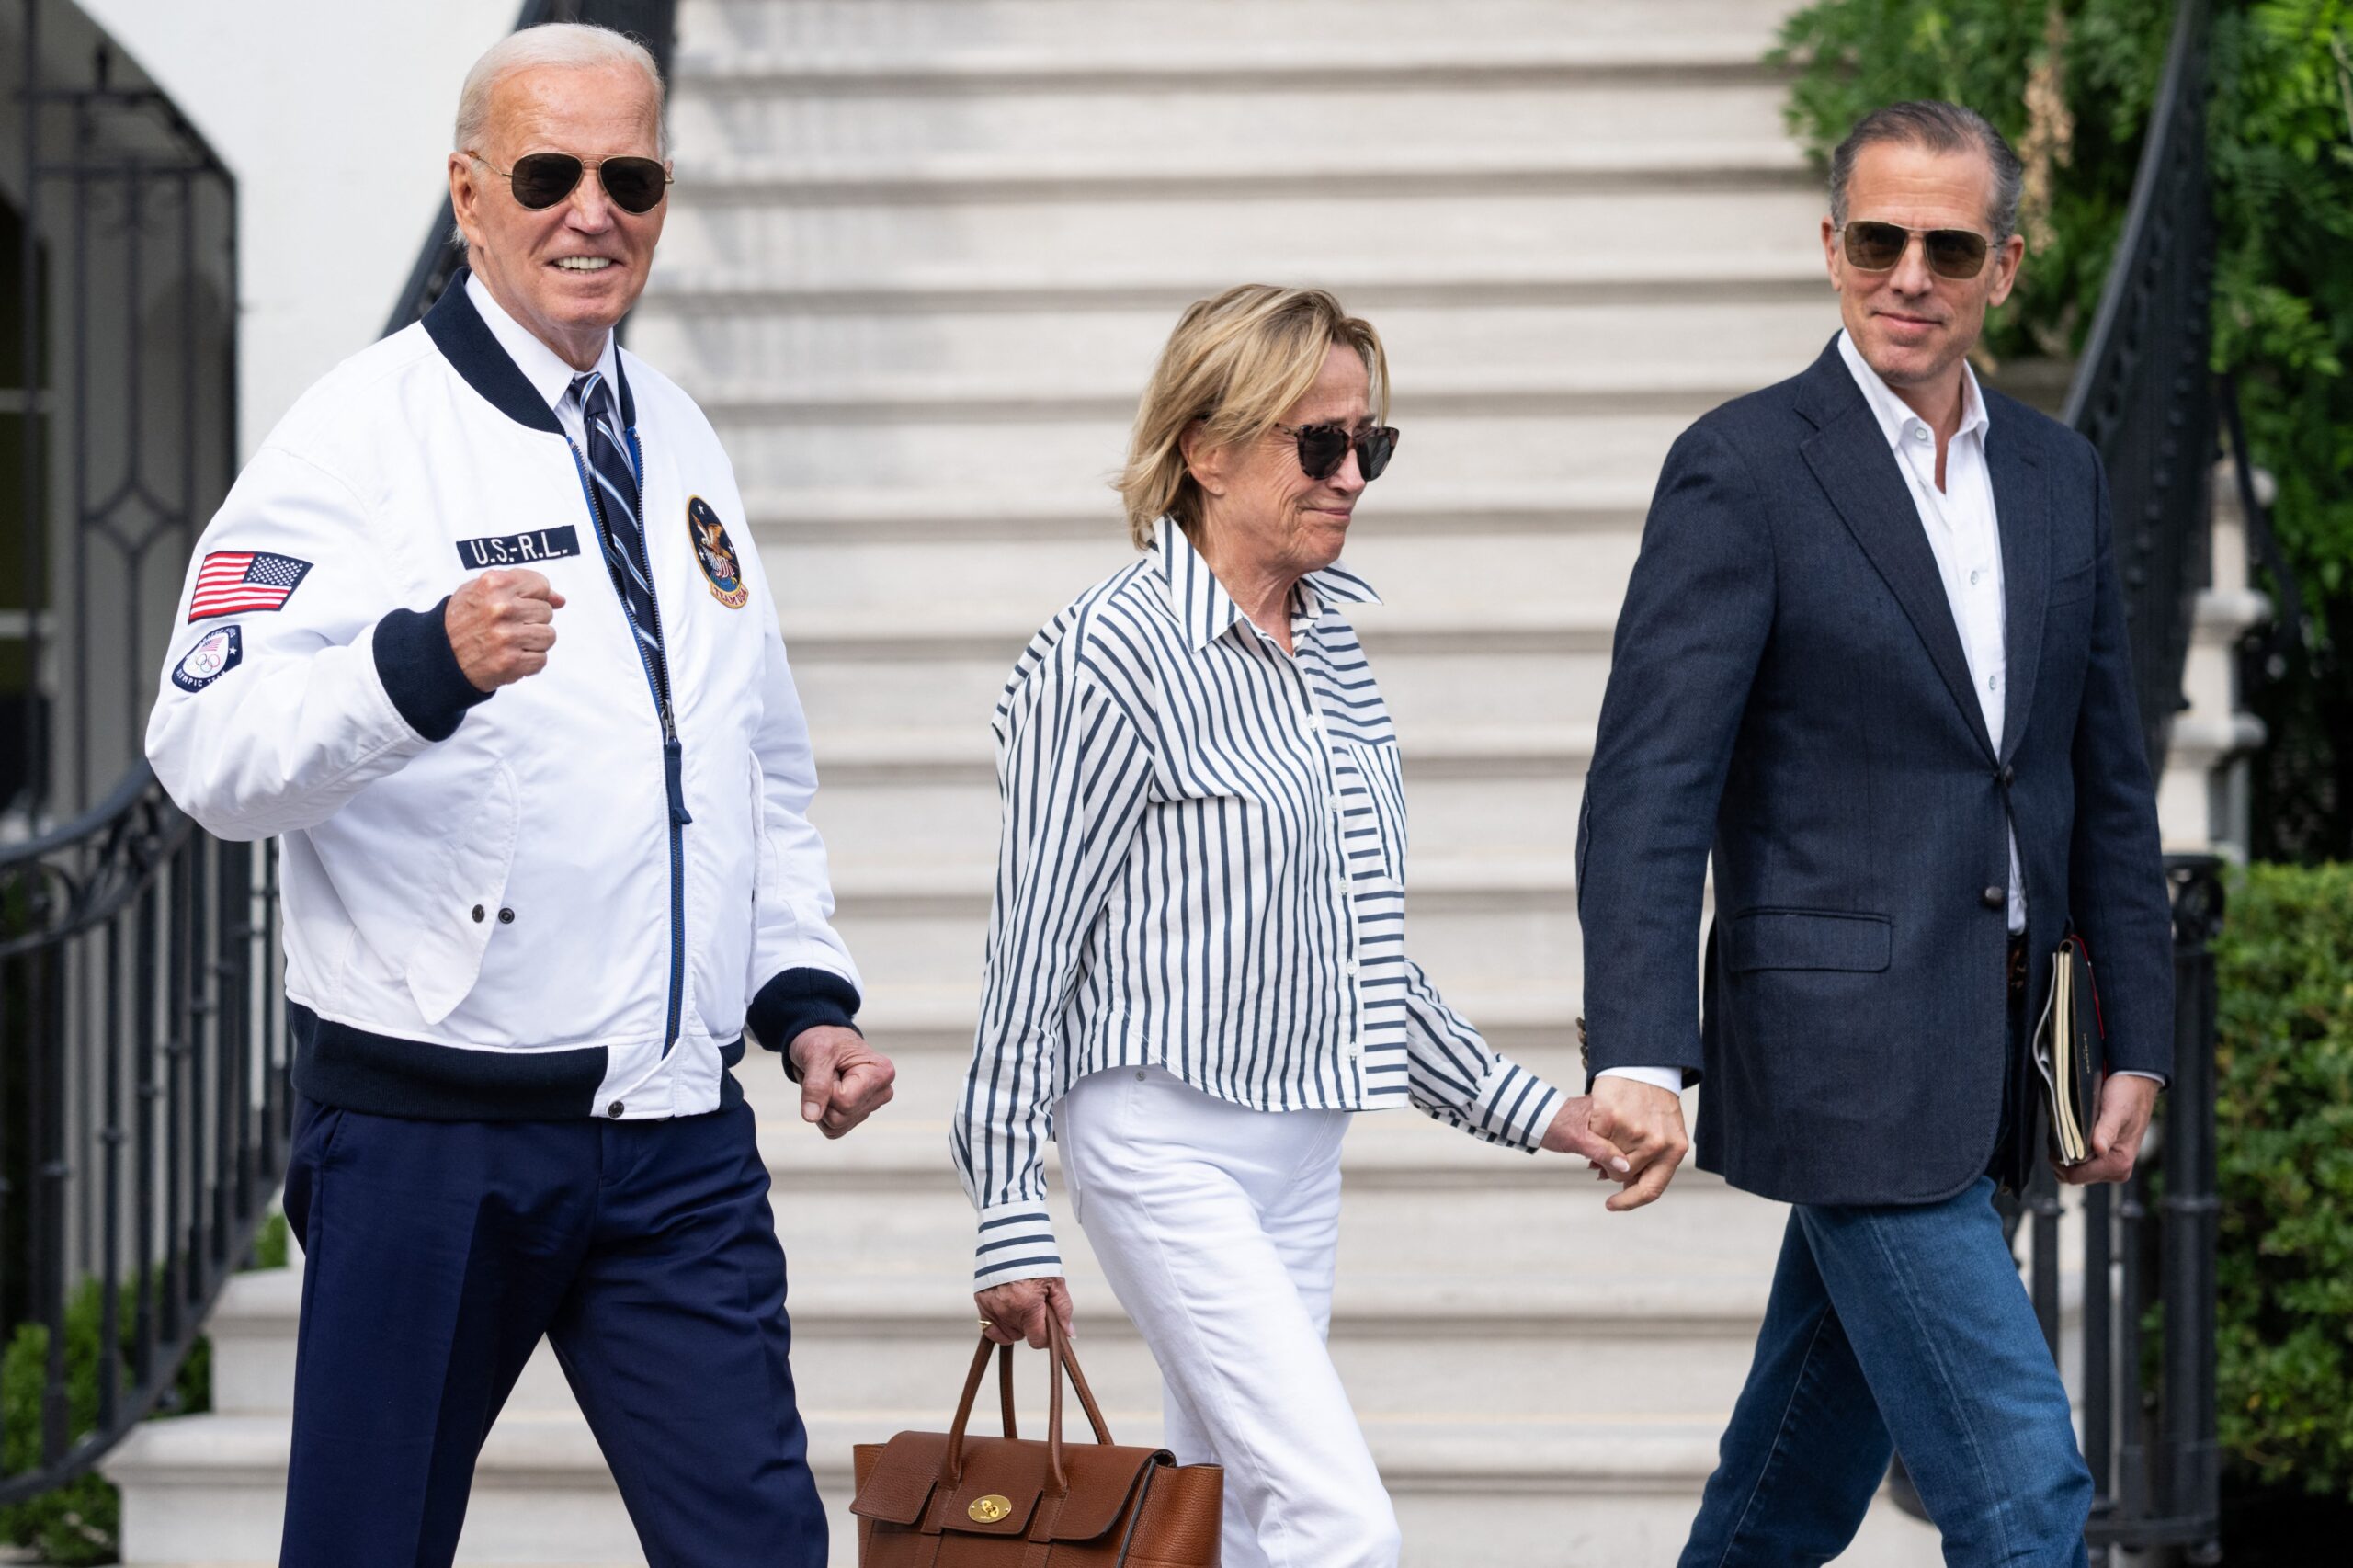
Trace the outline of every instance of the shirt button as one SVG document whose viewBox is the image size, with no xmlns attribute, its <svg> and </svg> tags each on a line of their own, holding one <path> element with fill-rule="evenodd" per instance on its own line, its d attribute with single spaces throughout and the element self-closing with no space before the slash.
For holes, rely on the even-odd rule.
<svg viewBox="0 0 2353 1568">
<path fill-rule="evenodd" d="M 486 912 L 484 906 L 478 904 L 472 907 L 471 916 L 474 923 L 483 923 L 486 917 Z"/>
<path fill-rule="evenodd" d="M 625 1102 L 619 1100 L 615 1100 L 608 1105 L 606 1113 L 608 1119 L 619 1119 L 623 1116 L 626 1108 Z"/>
<path fill-rule="evenodd" d="M 1924 442 L 1929 439 L 1930 432 L 1924 426 L 1916 425 L 1913 426 L 1912 433 L 1915 441 Z"/>
<path fill-rule="evenodd" d="M 1987 687 L 1989 691 L 1998 691 L 2000 683 L 1999 675 L 1987 676 Z"/>
<path fill-rule="evenodd" d="M 1973 586 L 1979 584 L 1983 575 L 1982 569 L 1972 569 L 1968 579 L 1969 584 Z"/>
<path fill-rule="evenodd" d="M 1306 722 L 1310 729 L 1321 729 L 1322 725 L 1321 714 L 1311 711 L 1307 716 Z"/>
<path fill-rule="evenodd" d="M 2006 907 L 2006 893 L 2004 888 L 1995 885 L 1988 885 L 1981 892 L 1981 902 L 1987 909 L 2001 910 Z"/>
<path fill-rule="evenodd" d="M 516 919 L 515 913 L 511 907 L 502 907 L 498 912 L 498 919 L 500 923 L 511 925 Z"/>
</svg>

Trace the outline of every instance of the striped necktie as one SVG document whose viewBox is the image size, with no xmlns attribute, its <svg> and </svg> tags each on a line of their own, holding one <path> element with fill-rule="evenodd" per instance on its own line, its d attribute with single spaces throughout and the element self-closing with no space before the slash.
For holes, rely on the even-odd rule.
<svg viewBox="0 0 2353 1568">
<path fill-rule="evenodd" d="M 639 515 L 640 483 L 617 417 L 611 391 L 600 374 L 593 371 L 575 378 L 571 385 L 585 416 L 588 465 L 595 483 L 603 549 L 608 567 L 650 667 L 656 676 L 657 697 L 666 708 L 668 693 L 660 623 L 651 585 Z"/>
</svg>

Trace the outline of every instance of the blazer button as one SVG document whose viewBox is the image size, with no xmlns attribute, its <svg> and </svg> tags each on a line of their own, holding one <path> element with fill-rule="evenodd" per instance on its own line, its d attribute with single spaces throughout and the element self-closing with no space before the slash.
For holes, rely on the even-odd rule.
<svg viewBox="0 0 2353 1568">
<path fill-rule="evenodd" d="M 487 916 L 484 907 L 478 903 L 472 908 L 471 915 L 473 922 L 478 923 L 483 922 Z"/>
<path fill-rule="evenodd" d="M 2015 783 L 2015 769 L 2013 766 L 2005 765 L 2000 770 L 1997 776 L 1999 783 L 2006 788 Z"/>
<path fill-rule="evenodd" d="M 1994 910 L 2002 910 L 2006 908 L 2007 900 L 2006 889 L 1998 886 L 1987 885 L 1981 893 L 1981 901 L 1984 907 Z"/>
<path fill-rule="evenodd" d="M 514 911 L 509 907 L 502 907 L 498 912 L 498 921 L 503 924 L 512 924 L 516 918 Z"/>
</svg>

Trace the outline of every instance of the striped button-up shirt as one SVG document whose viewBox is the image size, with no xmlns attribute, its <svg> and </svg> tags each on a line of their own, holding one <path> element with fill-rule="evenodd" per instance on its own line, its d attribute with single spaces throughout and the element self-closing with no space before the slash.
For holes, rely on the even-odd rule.
<svg viewBox="0 0 2353 1568">
<path fill-rule="evenodd" d="M 1164 520 L 1152 552 L 1074 601 L 1033 639 L 1011 674 L 993 723 L 1003 811 L 975 1054 L 951 1134 L 952 1155 L 979 1215 L 976 1287 L 1065 1272 L 1044 1203 L 1043 1149 L 1054 1104 L 1078 1077 L 1119 1065 L 1157 1066 L 1219 1098 L 1265 1110 L 1379 1108 L 1410 1104 L 1485 1140 L 1533 1151 L 1560 1103 L 1559 1091 L 1491 1049 L 1406 954 L 1404 885 L 1407 823 L 1394 733 L 1363 653 L 1339 607 L 1378 600 L 1365 582 L 1339 564 L 1302 578 L 1290 601 L 1293 654 L 1250 622 L 1176 525 Z"/>
</svg>

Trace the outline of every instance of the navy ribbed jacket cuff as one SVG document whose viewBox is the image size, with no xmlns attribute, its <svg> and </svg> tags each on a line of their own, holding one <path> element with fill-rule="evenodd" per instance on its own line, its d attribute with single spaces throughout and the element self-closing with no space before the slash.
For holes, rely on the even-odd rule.
<svg viewBox="0 0 2353 1568">
<path fill-rule="evenodd" d="M 788 1076 L 797 1083 L 801 1076 L 788 1051 L 790 1044 L 809 1028 L 824 1025 L 856 1029 L 854 1017 L 861 1000 L 856 987 L 840 976 L 816 968 L 799 968 L 780 972 L 763 985 L 749 1007 L 748 1024 L 761 1045 L 782 1055 Z"/>
<path fill-rule="evenodd" d="M 392 609 L 377 623 L 373 639 L 374 658 L 381 683 L 400 714 L 423 738 L 438 742 L 452 735 L 468 710 L 488 699 L 491 694 L 478 690 L 465 676 L 449 640 L 446 622 L 447 597 L 428 611 Z"/>
</svg>

